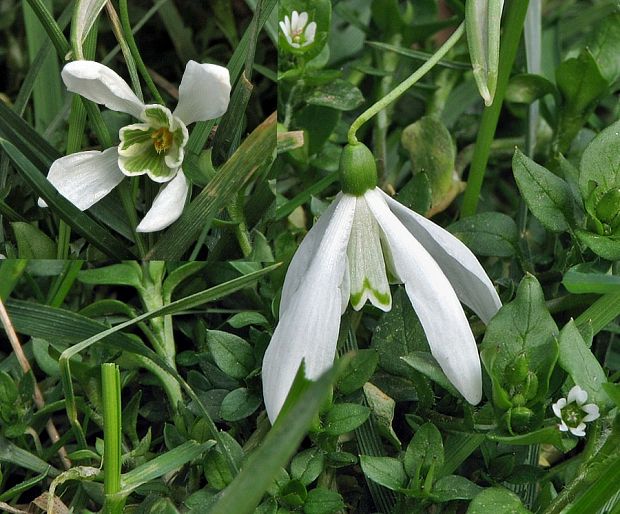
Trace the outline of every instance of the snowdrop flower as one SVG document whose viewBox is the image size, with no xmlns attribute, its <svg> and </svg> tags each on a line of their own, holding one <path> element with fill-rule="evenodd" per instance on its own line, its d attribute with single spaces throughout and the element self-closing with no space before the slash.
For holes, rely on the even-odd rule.
<svg viewBox="0 0 620 514">
<path fill-rule="evenodd" d="M 231 88 L 228 69 L 214 64 L 202 64 L 189 60 L 179 87 L 179 103 L 172 113 L 167 107 L 157 104 L 144 104 L 118 74 L 104 65 L 93 61 L 79 60 L 68 63 L 62 70 L 62 78 L 68 90 L 113 110 L 128 113 L 141 122 L 122 127 L 119 134 L 120 145 L 103 151 L 86 151 L 68 155 L 57 160 L 52 164 L 47 178 L 61 194 L 82 211 L 87 209 L 104 197 L 126 177 L 146 175 L 155 182 L 164 183 L 150 209 L 137 227 L 137 232 L 151 232 L 165 229 L 181 215 L 189 190 L 189 184 L 182 170 L 185 148 L 188 138 L 187 126 L 194 122 L 218 118 L 227 110 Z M 44 208 L 45 204 L 41 199 L 39 203 Z"/>
<path fill-rule="evenodd" d="M 340 162 L 342 191 L 305 237 L 289 266 L 283 286 L 278 323 L 264 358 L 262 370 L 265 405 L 271 422 L 275 421 L 303 359 L 307 379 L 316 379 L 333 364 L 341 316 L 349 302 L 358 311 L 368 301 L 383 311 L 391 310 L 390 280 L 402 283 L 424 329 L 433 355 L 451 382 L 471 405 L 481 401 L 481 367 L 475 340 L 459 300 L 468 306 L 486 323 L 500 308 L 501 302 L 489 278 L 471 251 L 458 239 L 429 220 L 403 206 L 376 187 L 377 179 L 375 161 L 369 149 L 360 143 L 345 147 Z"/>
<path fill-rule="evenodd" d="M 595 404 L 586 404 L 588 393 L 576 384 L 569 391 L 567 398 L 561 398 L 551 406 L 554 413 L 560 420 L 558 427 L 561 432 L 568 432 L 579 437 L 585 436 L 586 423 L 596 420 L 600 417 L 599 407 Z"/>
<path fill-rule="evenodd" d="M 300 48 L 311 45 L 314 42 L 317 26 L 315 21 L 308 23 L 308 12 L 303 12 L 299 13 L 293 10 L 290 20 L 288 15 L 285 15 L 284 20 L 279 22 L 279 24 L 288 43 L 295 48 Z"/>
</svg>

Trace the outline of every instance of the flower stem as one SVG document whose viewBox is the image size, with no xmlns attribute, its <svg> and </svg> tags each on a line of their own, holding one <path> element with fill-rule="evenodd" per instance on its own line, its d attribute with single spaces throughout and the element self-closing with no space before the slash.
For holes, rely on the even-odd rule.
<svg viewBox="0 0 620 514">
<path fill-rule="evenodd" d="M 145 65 L 135 42 L 129 18 L 127 4 L 127 0 L 119 0 L 120 18 L 125 38 L 138 70 L 142 76 L 149 90 L 157 102 L 158 103 L 163 105 L 164 101 L 156 87 Z"/>
<path fill-rule="evenodd" d="M 462 23 L 450 37 L 428 60 L 410 76 L 384 97 L 370 107 L 365 111 L 354 121 L 349 130 L 348 135 L 348 142 L 353 145 L 358 142 L 356 134 L 360 127 L 375 115 L 397 99 L 417 82 L 437 64 L 459 40 L 462 36 L 464 32 L 464 23 Z"/>
<path fill-rule="evenodd" d="M 516 55 L 520 40 L 527 11 L 529 0 L 522 0 L 510 2 L 506 16 L 505 29 L 500 50 L 500 60 L 496 90 L 493 103 L 484 109 L 475 145 L 474 153 L 463 201 L 462 212 L 462 218 L 475 214 L 489 156 L 509 78 Z"/>
</svg>

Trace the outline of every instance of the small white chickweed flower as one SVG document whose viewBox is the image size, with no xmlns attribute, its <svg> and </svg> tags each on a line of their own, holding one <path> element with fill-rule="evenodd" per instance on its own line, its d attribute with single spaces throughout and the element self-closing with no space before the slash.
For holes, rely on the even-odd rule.
<svg viewBox="0 0 620 514">
<path fill-rule="evenodd" d="M 576 384 L 569 392 L 566 398 L 561 398 L 551 406 L 554 413 L 560 420 L 558 427 L 561 432 L 569 432 L 575 436 L 580 437 L 585 436 L 586 423 L 594 421 L 600 417 L 599 408 L 596 404 L 586 404 L 588 393 Z"/>
<path fill-rule="evenodd" d="M 279 24 L 288 43 L 294 48 L 302 48 L 311 45 L 315 39 L 317 25 L 315 21 L 308 23 L 309 16 L 307 12 L 298 13 L 297 11 L 293 11 L 290 19 L 288 15 L 285 15 L 284 20 L 279 22 Z"/>
</svg>

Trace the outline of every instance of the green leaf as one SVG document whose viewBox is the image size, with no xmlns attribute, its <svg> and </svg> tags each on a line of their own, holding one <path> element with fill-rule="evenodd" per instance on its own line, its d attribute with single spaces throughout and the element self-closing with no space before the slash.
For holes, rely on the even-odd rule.
<svg viewBox="0 0 620 514">
<path fill-rule="evenodd" d="M 323 431 L 329 435 L 338 435 L 349 432 L 357 428 L 367 420 L 370 414 L 370 409 L 363 405 L 348 403 L 341 403 L 333 405 L 324 417 L 323 426 Z"/>
<path fill-rule="evenodd" d="M 596 254 L 611 262 L 620 260 L 620 236 L 604 236 L 578 229 L 575 233 L 580 241 L 589 248 Z"/>
<path fill-rule="evenodd" d="M 165 453 L 159 455 L 153 459 L 139 466 L 128 472 L 121 475 L 121 490 L 123 495 L 127 495 L 140 486 L 179 468 L 185 464 L 198 457 L 205 451 L 213 446 L 215 442 L 211 441 L 201 444 L 194 441 L 186 441 L 185 443 Z"/>
<path fill-rule="evenodd" d="M 317 381 L 312 383 L 301 394 L 297 401 L 293 403 L 287 411 L 282 411 L 274 426 L 264 439 L 262 445 L 249 456 L 242 469 L 212 509 L 209 514 L 251 514 L 259 503 L 275 477 L 296 451 L 320 407 L 324 402 L 337 374 L 337 370 L 332 369 L 321 376 Z"/>
<path fill-rule="evenodd" d="M 506 376 L 506 372 L 523 356 L 526 366 L 525 372 L 530 371 L 535 373 L 538 382 L 535 394 L 531 396 L 531 404 L 544 400 L 548 389 L 548 383 L 558 355 L 558 346 L 555 339 L 558 329 L 546 306 L 542 289 L 535 277 L 528 274 L 521 281 L 514 300 L 508 304 L 504 305 L 488 325 L 481 347 L 481 357 L 485 368 L 491 377 L 494 387 L 493 399 L 497 407 L 499 400 L 497 396 L 499 390 L 507 390 L 512 387 L 524 385 L 525 377 L 515 379 Z"/>
<path fill-rule="evenodd" d="M 617 511 L 618 480 L 620 482 L 620 458 L 616 454 L 615 458 L 606 459 L 604 462 L 598 463 L 600 467 L 597 471 L 600 479 L 593 482 L 573 503 L 569 504 L 563 512 L 567 514 L 586 514 L 598 512 L 611 500 L 615 502 L 616 506 L 612 512 Z"/>
<path fill-rule="evenodd" d="M 257 172 L 264 164 L 270 161 L 275 153 L 276 143 L 276 117 L 273 113 L 247 137 L 231 157 L 224 163 L 215 176 L 195 198 L 185 210 L 179 219 L 167 230 L 145 258 L 153 260 L 179 260 L 188 248 L 211 222 L 221 209 L 230 204 L 239 191 Z"/>
<path fill-rule="evenodd" d="M 444 449 L 440 431 L 431 423 L 425 423 L 416 431 L 406 450 L 404 460 L 404 467 L 406 472 L 409 477 L 425 477 L 431 469 L 438 470 L 443 466 L 444 458 Z"/>
<path fill-rule="evenodd" d="M 614 84 L 620 77 L 620 63 L 617 56 L 620 54 L 620 13 L 615 12 L 605 17 L 600 23 L 597 23 L 596 30 L 592 31 L 592 38 L 588 45 L 588 47 L 599 67 L 601 74 L 609 84 Z"/>
<path fill-rule="evenodd" d="M 325 455 L 323 451 L 317 448 L 310 448 L 297 454 L 291 462 L 290 469 L 292 478 L 300 481 L 303 485 L 307 486 L 317 479 L 325 467 Z"/>
<path fill-rule="evenodd" d="M 352 357 L 348 365 L 344 370 L 338 382 L 337 387 L 343 394 L 349 394 L 363 387 L 366 382 L 371 378 L 378 364 L 379 359 L 377 351 L 373 349 L 367 349 L 363 350 L 358 350 Z"/>
<path fill-rule="evenodd" d="M 442 502 L 457 500 L 469 500 L 473 498 L 481 492 L 483 488 L 475 484 L 466 478 L 458 475 L 449 475 L 441 478 L 433 484 L 432 495 L 435 501 Z"/>
<path fill-rule="evenodd" d="M 556 84 L 563 96 L 563 105 L 559 112 L 558 131 L 558 153 L 565 153 L 575 136 L 581 128 L 598 101 L 607 91 L 609 86 L 606 79 L 602 76 L 599 67 L 588 49 L 582 51 L 578 57 L 569 59 L 561 63 L 556 70 Z"/>
<path fill-rule="evenodd" d="M 94 268 L 80 271 L 78 275 L 78 280 L 83 283 L 98 285 L 124 285 L 131 286 L 139 290 L 143 289 L 142 280 L 142 270 L 136 261 L 121 263 L 108 266 Z"/>
<path fill-rule="evenodd" d="M 545 168 L 537 164 L 517 149 L 512 162 L 514 176 L 520 191 L 533 214 L 547 229 L 553 232 L 562 232 L 567 231 L 574 221 L 572 196 L 568 184 Z"/>
<path fill-rule="evenodd" d="M 564 286 L 570 293 L 577 294 L 593 293 L 602 294 L 613 292 L 620 291 L 620 276 L 606 273 L 599 267 L 593 266 L 592 263 L 583 263 L 572 267 L 565 273 L 562 282 Z"/>
<path fill-rule="evenodd" d="M 363 387 L 364 396 L 368 405 L 372 412 L 373 416 L 373 424 L 381 436 L 385 437 L 389 441 L 397 448 L 401 449 L 401 443 L 392 426 L 392 423 L 394 418 L 396 402 L 384 392 L 370 382 L 366 382 Z"/>
<path fill-rule="evenodd" d="M 243 451 L 240 445 L 231 435 L 226 432 L 221 432 L 223 448 L 218 447 L 214 447 L 209 450 L 204 458 L 202 464 L 205 476 L 210 486 L 216 489 L 221 490 L 227 487 L 235 478 L 235 474 L 226 461 L 223 451 L 225 450 L 231 457 L 238 467 L 244 456 Z"/>
<path fill-rule="evenodd" d="M 401 144 L 408 151 L 413 175 L 425 173 L 430 181 L 432 196 L 432 205 L 438 205 L 453 186 L 456 152 L 456 148 L 450 133 L 441 120 L 433 116 L 424 116 L 414 123 L 407 126 L 403 131 L 401 137 Z"/>
<path fill-rule="evenodd" d="M 505 96 L 506 101 L 515 103 L 530 104 L 548 94 L 555 94 L 557 91 L 553 83 L 540 75 L 530 74 L 526 73 L 516 75 L 510 79 Z"/>
<path fill-rule="evenodd" d="M 517 226 L 513 218 L 502 213 L 496 212 L 484 212 L 464 218 L 449 226 L 448 230 L 462 241 L 477 255 L 486 256 L 511 257 L 517 253 L 519 236 Z"/>
<path fill-rule="evenodd" d="M 581 334 L 577 328 L 573 320 L 570 320 L 560 332 L 559 341 L 559 364 L 571 377 L 576 385 L 578 385 L 588 393 L 588 400 L 596 403 L 601 406 L 606 404 L 609 400 L 605 392 L 601 386 L 607 382 L 606 374 L 596 358 L 588 348 Z"/>
<path fill-rule="evenodd" d="M 236 314 L 229 318 L 227 322 L 230 326 L 237 329 L 245 327 L 250 325 L 254 325 L 265 326 L 269 324 L 268 320 L 261 313 L 257 312 L 248 311 L 244 311 Z"/>
<path fill-rule="evenodd" d="M 525 445 L 527 446 L 537 444 L 551 444 L 563 451 L 566 449 L 562 439 L 562 434 L 556 425 L 551 426 L 545 427 L 520 435 L 509 436 L 492 433 L 487 433 L 487 438 L 488 440 L 508 445 Z"/>
<path fill-rule="evenodd" d="M 0 263 L 0 299 L 4 302 L 6 301 L 19 281 L 28 264 L 28 261 L 24 259 L 12 259 L 8 260 L 2 260 Z"/>
<path fill-rule="evenodd" d="M 590 182 L 593 182 L 601 187 L 602 190 L 607 191 L 615 187 L 620 187 L 620 121 L 617 121 L 602 131 L 592 140 L 583 153 L 580 164 L 579 185 L 581 191 L 584 198 L 588 196 L 590 192 Z"/>
<path fill-rule="evenodd" d="M 0 145 L 5 151 L 23 178 L 39 197 L 43 197 L 50 209 L 54 210 L 67 224 L 105 254 L 116 259 L 130 259 L 134 256 L 128 249 L 126 244 L 117 239 L 88 216 L 59 194 L 38 168 L 19 151 L 16 147 L 6 140 L 0 138 Z"/>
<path fill-rule="evenodd" d="M 497 487 L 493 487 L 484 490 L 477 495 L 472 501 L 468 507 L 467 514 L 526 514 L 531 512 L 523 506 L 519 497 L 513 492 L 503 488 Z"/>
<path fill-rule="evenodd" d="M 260 405 L 262 401 L 261 397 L 257 394 L 252 392 L 245 388 L 239 388 L 226 395 L 222 402 L 220 409 L 220 417 L 226 421 L 238 421 L 251 415 Z"/>
<path fill-rule="evenodd" d="M 36 227 L 28 223 L 22 222 L 13 222 L 11 226 L 15 235 L 15 239 L 17 243 L 18 255 L 19 259 L 56 259 L 56 245 L 49 237 Z"/>
<path fill-rule="evenodd" d="M 431 354 L 426 352 L 414 352 L 401 358 L 413 368 L 441 386 L 457 398 L 462 396 L 450 382 L 437 362 Z"/>
<path fill-rule="evenodd" d="M 333 514 L 344 511 L 345 505 L 342 497 L 338 492 L 327 489 L 323 487 L 318 487 L 308 492 L 308 494 L 303 509 L 304 514 Z"/>
<path fill-rule="evenodd" d="M 209 348 L 218 367 L 227 374 L 233 378 L 242 379 L 249 375 L 254 368 L 255 364 L 255 359 L 252 347 L 244 340 L 236 335 L 225 332 L 213 330 L 207 330 L 207 343 Z"/>
<path fill-rule="evenodd" d="M 341 111 L 348 111 L 354 109 L 363 103 L 364 99 L 360 90 L 348 81 L 341 79 L 337 79 L 329 83 L 317 87 L 307 99 L 307 103 L 311 105 L 322 106 Z"/>
<path fill-rule="evenodd" d="M 360 456 L 360 462 L 364 475 L 369 479 L 391 490 L 398 491 L 406 485 L 407 481 L 407 475 L 403 466 L 402 462 L 397 459 L 389 457 L 376 457 L 365 455 Z"/>
</svg>

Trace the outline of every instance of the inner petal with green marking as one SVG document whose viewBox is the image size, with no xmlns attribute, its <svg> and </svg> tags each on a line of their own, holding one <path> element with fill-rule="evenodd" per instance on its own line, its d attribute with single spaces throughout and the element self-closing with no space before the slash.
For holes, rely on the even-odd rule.
<svg viewBox="0 0 620 514">
<path fill-rule="evenodd" d="M 381 233 L 378 225 L 367 206 L 365 199 L 361 196 L 357 198 L 353 223 L 347 251 L 349 269 L 350 291 L 350 300 L 354 310 L 360 310 L 367 300 L 383 311 L 389 311 L 391 307 L 391 296 L 381 244 Z"/>
<path fill-rule="evenodd" d="M 146 174 L 153 180 L 157 182 L 166 182 L 172 179 L 177 173 L 183 161 L 184 155 L 184 148 L 188 139 L 188 133 L 184 123 L 172 115 L 168 108 L 158 105 L 146 105 L 141 117 L 144 122 L 123 127 L 119 132 L 120 139 L 118 164 L 122 172 L 128 176 L 134 176 Z"/>
</svg>

